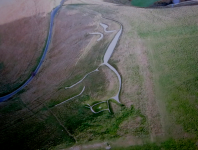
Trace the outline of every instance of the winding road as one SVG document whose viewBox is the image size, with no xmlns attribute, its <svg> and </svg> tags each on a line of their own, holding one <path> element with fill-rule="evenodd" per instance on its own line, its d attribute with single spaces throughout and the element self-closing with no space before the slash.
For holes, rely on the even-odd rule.
<svg viewBox="0 0 198 150">
<path fill-rule="evenodd" d="M 54 18 L 58 11 L 61 7 L 63 4 L 65 0 L 62 0 L 58 6 L 52 10 L 50 17 L 50 24 L 47 40 L 47 44 L 46 42 L 45 48 L 39 63 L 37 67 L 29 79 L 21 86 L 17 89 L 11 93 L 2 97 L 0 97 L 0 102 L 2 102 L 10 98 L 20 91 L 29 83 L 30 83 L 30 82 L 38 72 L 41 66 L 44 61 L 46 54 L 49 48 L 49 46 L 51 42 L 52 33 Z"/>
</svg>

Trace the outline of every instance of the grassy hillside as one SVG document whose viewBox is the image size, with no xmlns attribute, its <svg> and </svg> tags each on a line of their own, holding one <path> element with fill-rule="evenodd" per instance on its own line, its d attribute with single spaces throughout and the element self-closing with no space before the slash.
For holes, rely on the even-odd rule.
<svg viewBox="0 0 198 150">
<path fill-rule="evenodd" d="M 146 9 L 133 7 L 129 7 L 124 5 L 114 5 L 100 1 L 95 1 L 83 0 L 82 4 L 77 0 L 72 0 L 73 4 L 63 6 L 56 18 L 51 48 L 48 53 L 42 69 L 32 82 L 18 94 L 9 100 L 0 104 L 0 142 L 2 149 L 64 149 L 70 147 L 80 149 L 105 149 L 107 142 L 111 145 L 112 149 L 191 149 L 197 149 L 198 133 L 198 89 L 198 73 L 197 69 L 198 59 L 197 44 L 198 36 L 198 22 L 197 18 L 198 10 L 196 6 L 162 9 Z M 112 40 L 116 33 L 105 33 L 99 23 L 104 23 L 109 25 L 108 30 L 119 30 L 120 26 L 115 22 L 100 17 L 113 18 L 118 21 L 123 25 L 123 32 L 119 42 L 109 62 L 113 66 L 117 69 L 122 78 L 122 87 L 120 95 L 121 105 L 112 100 L 108 99 L 117 93 L 118 85 L 118 81 L 116 76 L 108 67 L 100 66 L 99 71 L 91 74 L 81 83 L 70 89 L 65 89 L 80 80 L 89 72 L 97 68 L 103 61 L 104 54 L 109 44 Z M 110 109 L 95 115 L 87 105 L 93 105 L 101 101 L 106 101 L 92 108 L 96 111 L 104 109 Z M 98 32 L 104 33 L 104 39 L 97 43 L 98 36 L 87 33 Z M 58 106 L 56 105 L 80 93 L 84 86 L 86 87 L 83 93 L 79 96 Z M 137 0 L 139 6 L 144 4 L 150 5 L 151 1 L 144 3 Z M 91 3 L 95 5 L 85 5 L 84 2 Z M 4 68 L 4 64 L 0 63 L 0 69 Z"/>
<path fill-rule="evenodd" d="M 197 60 L 197 42 L 198 37 L 197 14 L 197 6 L 192 6 L 190 10 L 189 7 L 183 7 L 171 9 L 152 9 L 129 8 L 118 6 L 120 13 L 118 19 L 124 26 L 124 33 L 115 54 L 112 57 L 112 62 L 116 62 L 117 68 L 122 73 L 123 87 L 123 94 L 121 95 L 122 103 L 126 104 L 131 102 L 134 106 L 134 110 L 129 108 L 121 107 L 121 112 L 113 115 L 102 114 L 87 122 L 77 129 L 75 129 L 75 135 L 83 142 L 93 141 L 112 140 L 115 138 L 125 137 L 131 135 L 139 137 L 143 140 L 143 145 L 128 147 L 128 149 L 196 149 L 196 145 L 198 134 L 198 129 L 197 125 L 198 121 L 198 108 L 197 104 L 198 96 L 197 87 L 198 83 Z M 153 106 L 148 112 L 149 103 L 144 105 L 144 102 L 150 103 L 144 90 L 148 90 L 145 87 L 148 74 L 146 73 L 145 65 L 148 57 L 148 69 L 151 75 L 150 77 L 153 83 L 148 86 L 154 87 L 154 99 L 157 103 L 157 107 Z M 162 133 L 152 133 L 152 125 L 158 124 L 158 120 L 153 120 L 156 115 L 151 114 L 159 108 L 160 120 L 162 127 Z M 144 138 L 153 135 L 154 143 L 145 143 Z M 119 147 L 114 144 L 118 142 L 112 142 L 112 148 L 123 149 L 123 144 Z M 140 78 L 142 83 L 132 81 L 133 77 Z M 104 12 L 104 7 L 99 8 L 99 7 L 93 9 Z M 145 110 L 149 113 L 143 111 L 143 113 L 136 109 L 140 105 L 140 110 Z M 134 122 L 140 117 L 143 122 Z M 133 66 L 138 63 L 139 58 L 138 70 Z M 137 93 L 132 87 L 136 84 Z M 139 104 L 137 104 L 135 96 L 138 96 L 137 100 Z M 83 139 L 84 136 L 90 139 L 86 141 L 87 138 Z M 130 144 L 135 141 L 131 140 Z M 138 97 L 140 94 L 141 98 Z"/>
<path fill-rule="evenodd" d="M 161 108 L 160 109 L 166 133 L 176 136 L 183 131 L 188 133 L 190 135 L 194 135 L 198 136 L 198 104 L 197 106 L 198 94 L 197 88 L 198 86 L 198 72 L 197 68 L 198 60 L 198 56 L 197 49 L 198 45 L 197 41 L 198 37 L 198 28 L 196 20 L 197 16 L 197 12 L 193 12 L 196 8 L 188 9 L 188 13 L 186 12 L 187 8 L 183 8 L 179 9 L 175 9 L 171 15 L 166 14 L 170 9 L 162 10 L 158 10 L 152 11 L 155 17 L 150 20 L 146 20 L 146 24 L 142 25 L 138 30 L 139 36 L 143 39 L 144 43 L 148 50 L 147 52 L 149 57 L 151 70 L 153 74 L 153 78 L 155 87 L 155 91 L 158 102 Z M 159 24 L 159 20 L 164 23 Z M 169 25 L 167 23 L 169 19 Z"/>
</svg>

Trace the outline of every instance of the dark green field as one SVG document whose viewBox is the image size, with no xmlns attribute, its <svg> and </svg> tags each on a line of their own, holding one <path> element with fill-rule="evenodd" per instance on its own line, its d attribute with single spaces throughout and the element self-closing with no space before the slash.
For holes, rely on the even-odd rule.
<svg viewBox="0 0 198 150">
<path fill-rule="evenodd" d="M 159 0 L 132 0 L 132 5 L 140 7 L 147 7 L 151 5 L 155 2 Z"/>
</svg>

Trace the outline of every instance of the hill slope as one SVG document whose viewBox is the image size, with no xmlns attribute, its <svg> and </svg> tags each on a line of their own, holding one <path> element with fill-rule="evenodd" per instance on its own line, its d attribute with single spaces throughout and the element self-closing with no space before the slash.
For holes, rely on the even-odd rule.
<svg viewBox="0 0 198 150">
<path fill-rule="evenodd" d="M 195 149 L 198 137 L 197 128 L 197 101 L 198 97 L 197 90 L 197 46 L 198 30 L 197 17 L 198 11 L 197 6 L 189 6 L 177 8 L 157 9 L 147 9 L 131 7 L 95 0 L 67 0 L 55 18 L 52 41 L 44 63 L 39 72 L 28 86 L 23 91 L 4 103 L 0 103 L 0 113 L 1 145 L 11 148 L 32 149 L 47 148 L 56 149 L 105 149 L 107 141 L 113 149 L 165 149 L 178 148 Z M 26 49 L 30 44 L 32 48 L 35 43 L 42 45 L 45 39 L 40 33 L 46 31 L 49 18 L 38 15 L 37 20 L 41 22 L 38 32 L 30 25 L 34 25 L 34 16 L 24 21 L 17 20 L 12 22 L 7 22 L 6 26 L 2 25 L 1 33 L 7 35 L 3 42 L 0 46 L 4 45 L 1 50 L 5 47 L 17 47 L 17 51 Z M 121 105 L 110 98 L 115 96 L 119 84 L 116 75 L 108 67 L 102 66 L 104 55 L 110 43 L 120 28 L 120 22 L 123 26 L 123 33 L 109 61 L 122 77 L 122 87 L 120 97 Z M 4 64 L 15 63 L 6 58 L 17 56 L 13 52 L 4 50 L 5 62 L 1 65 L 4 69 Z M 23 31 L 29 41 L 35 40 L 32 45 L 21 38 L 24 43 L 15 43 L 15 39 L 20 39 L 20 35 Z M 32 66 L 40 56 L 42 49 L 35 49 L 36 54 Z M 102 40 L 97 41 L 100 36 L 89 33 L 99 32 L 104 35 Z M 115 32 L 105 32 L 100 23 L 108 24 L 107 30 Z M 71 88 L 67 88 L 84 78 L 82 82 Z M 3 73 L 7 76 L 13 72 L 9 70 Z M 28 63 L 32 58 L 23 56 Z M 26 31 L 21 22 L 28 25 Z M 93 113 L 101 110 L 105 110 L 100 113 Z M 27 63 L 21 62 L 20 67 Z M 12 40 L 11 32 L 15 35 Z M 5 39 L 11 40 L 7 44 Z M 20 57 L 17 62 L 23 61 Z M 93 72 L 97 67 L 99 71 L 94 72 Z M 2 78 L 1 83 L 6 81 Z M 27 67 L 30 71 L 32 67 Z M 92 73 L 86 76 L 88 72 Z"/>
</svg>

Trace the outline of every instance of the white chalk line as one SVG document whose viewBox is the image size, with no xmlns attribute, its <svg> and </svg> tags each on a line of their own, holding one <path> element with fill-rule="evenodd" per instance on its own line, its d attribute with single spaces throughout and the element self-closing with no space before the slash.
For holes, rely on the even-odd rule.
<svg viewBox="0 0 198 150">
<path fill-rule="evenodd" d="M 66 102 L 75 98 L 79 96 L 84 92 L 85 88 L 85 86 L 84 86 L 82 91 L 80 92 L 81 93 L 73 97 L 62 102 L 54 106 L 56 107 Z"/>
</svg>

